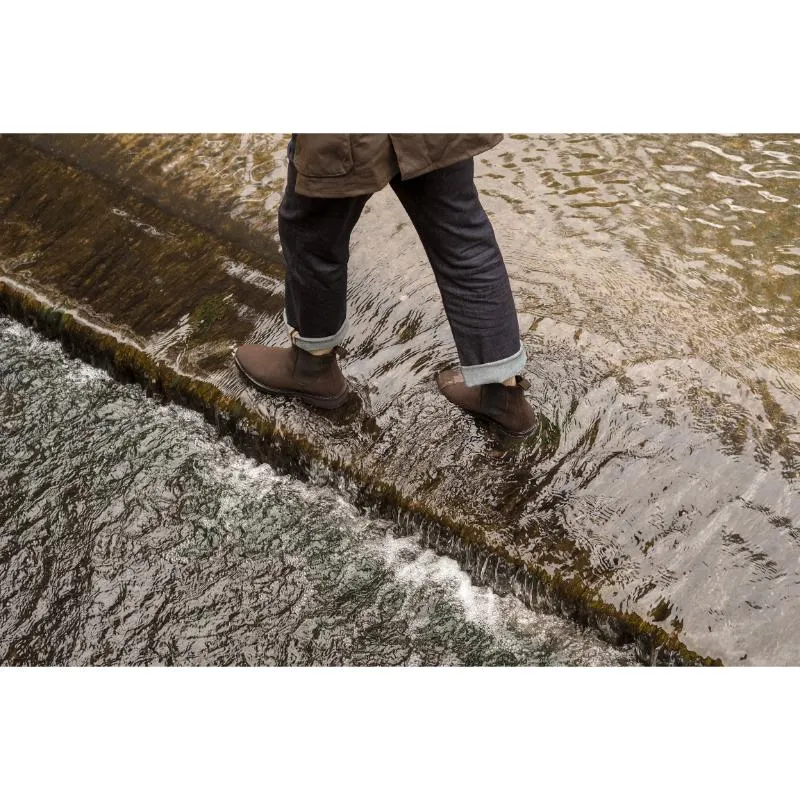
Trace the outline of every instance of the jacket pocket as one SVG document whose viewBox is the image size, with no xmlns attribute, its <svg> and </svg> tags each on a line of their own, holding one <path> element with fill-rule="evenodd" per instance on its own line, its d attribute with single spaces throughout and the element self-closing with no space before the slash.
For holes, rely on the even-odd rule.
<svg viewBox="0 0 800 800">
<path fill-rule="evenodd" d="M 346 175 L 353 168 L 353 158 L 351 138 L 351 134 L 297 134 L 293 160 L 295 167 L 300 174 L 309 177 L 334 177 Z"/>
</svg>

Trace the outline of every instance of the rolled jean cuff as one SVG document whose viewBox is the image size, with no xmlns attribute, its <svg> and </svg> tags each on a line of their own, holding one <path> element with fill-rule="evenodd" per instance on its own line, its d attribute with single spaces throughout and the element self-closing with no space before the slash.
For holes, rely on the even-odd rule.
<svg viewBox="0 0 800 800">
<path fill-rule="evenodd" d="M 299 331 L 291 326 L 288 321 L 285 310 L 284 311 L 284 321 L 292 343 L 301 349 L 310 352 L 321 350 L 330 349 L 340 344 L 346 337 L 349 327 L 349 321 L 346 319 L 338 331 L 330 336 L 319 338 L 314 338 L 304 337 L 300 335 Z"/>
<path fill-rule="evenodd" d="M 493 383 L 500 383 L 510 378 L 520 374 L 526 363 L 526 354 L 524 348 L 520 340 L 520 348 L 518 352 L 506 358 L 493 362 L 470 366 L 460 366 L 465 385 L 469 387 Z"/>
</svg>

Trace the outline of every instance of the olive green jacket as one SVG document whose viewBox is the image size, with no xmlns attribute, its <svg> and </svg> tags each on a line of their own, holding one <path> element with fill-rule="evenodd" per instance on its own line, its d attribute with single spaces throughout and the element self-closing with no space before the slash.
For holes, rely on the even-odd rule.
<svg viewBox="0 0 800 800">
<path fill-rule="evenodd" d="M 403 181 L 476 155 L 497 145 L 503 138 L 502 134 L 296 134 L 292 161 L 297 171 L 296 190 L 298 194 L 314 197 L 348 197 L 378 192 L 399 172 Z"/>
</svg>

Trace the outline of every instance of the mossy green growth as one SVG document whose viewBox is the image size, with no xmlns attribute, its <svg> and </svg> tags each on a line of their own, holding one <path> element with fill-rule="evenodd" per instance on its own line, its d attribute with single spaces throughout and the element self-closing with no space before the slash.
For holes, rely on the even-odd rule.
<svg viewBox="0 0 800 800">
<path fill-rule="evenodd" d="M 220 327 L 219 323 L 229 318 L 231 314 L 236 315 L 230 296 L 217 295 L 208 296 L 201 301 L 190 314 L 189 321 L 191 331 L 189 339 L 194 342 L 206 340 Z"/>
</svg>

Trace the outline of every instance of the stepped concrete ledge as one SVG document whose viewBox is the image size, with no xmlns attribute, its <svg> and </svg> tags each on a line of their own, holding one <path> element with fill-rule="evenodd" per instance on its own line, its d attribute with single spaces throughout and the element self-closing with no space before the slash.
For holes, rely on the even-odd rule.
<svg viewBox="0 0 800 800">
<path fill-rule="evenodd" d="M 347 406 L 335 412 L 318 412 L 289 399 L 263 397 L 244 384 L 230 359 L 236 346 L 248 340 L 284 345 L 282 264 L 277 241 L 276 212 L 284 179 L 286 136 L 0 136 L 0 309 L 62 342 L 66 350 L 158 395 L 200 411 L 248 454 L 305 478 L 334 482 L 360 506 L 394 517 L 433 548 L 457 559 L 475 580 L 592 627 L 611 643 L 633 643 L 642 662 L 658 664 L 715 664 L 738 661 L 742 656 L 692 609 L 703 605 L 702 582 L 692 583 L 690 561 L 672 592 L 653 577 L 676 567 L 658 547 L 635 547 L 622 516 L 615 535 L 592 537 L 580 514 L 566 515 L 559 506 L 573 502 L 566 492 L 552 489 L 562 473 L 595 478 L 611 458 L 602 446 L 603 416 L 592 412 L 608 400 L 603 381 L 623 362 L 613 343 L 540 314 L 520 286 L 519 268 L 508 260 L 529 355 L 532 399 L 542 410 L 539 435 L 515 450 L 499 450 L 488 432 L 447 403 L 437 392 L 432 376 L 437 368 L 457 361 L 432 274 L 408 220 L 390 192 L 374 196 L 354 234 L 350 270 L 351 333 L 343 366 L 356 392 Z M 477 183 L 486 190 L 497 163 L 511 163 L 503 145 L 480 162 Z M 504 208 L 515 203 L 487 190 L 487 207 L 502 237 Z M 644 440 L 632 443 L 631 464 L 654 452 Z M 580 359 L 583 388 L 570 384 L 568 371 Z M 536 372 L 537 356 L 552 370 Z"/>
</svg>

